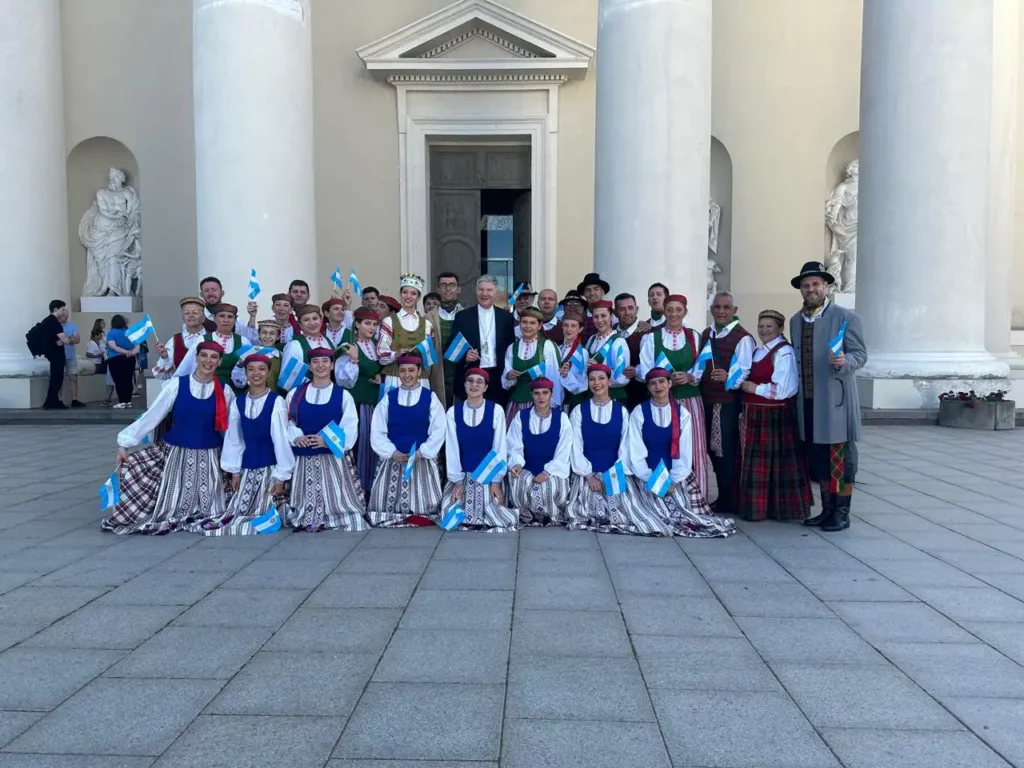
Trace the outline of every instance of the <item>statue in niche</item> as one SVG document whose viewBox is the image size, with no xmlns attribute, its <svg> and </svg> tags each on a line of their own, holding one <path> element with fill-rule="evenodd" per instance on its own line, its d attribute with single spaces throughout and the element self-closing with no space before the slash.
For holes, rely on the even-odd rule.
<svg viewBox="0 0 1024 768">
<path fill-rule="evenodd" d="M 721 215 L 721 206 L 712 199 L 709 200 L 708 246 L 709 252 L 717 254 Z M 707 273 L 706 278 L 707 296 L 709 305 L 718 289 L 717 279 L 715 275 L 723 271 L 714 259 L 709 256 L 707 260 Z"/>
<path fill-rule="evenodd" d="M 831 233 L 829 250 L 825 258 L 826 269 L 837 279 L 832 290 L 839 293 L 855 293 L 856 287 L 857 234 L 858 206 L 859 161 L 855 159 L 847 165 L 844 179 L 837 185 L 826 203 L 825 210 L 825 222 Z"/>
<path fill-rule="evenodd" d="M 87 278 L 81 295 L 90 297 L 111 296 L 142 296 L 141 238 L 141 220 L 138 194 L 133 187 L 125 185 L 126 174 L 118 168 L 110 168 L 107 187 L 97 190 L 95 199 L 79 224 L 79 237 L 87 252 Z"/>
<path fill-rule="evenodd" d="M 723 271 L 713 259 L 707 258 L 707 264 L 706 281 L 708 304 L 709 308 L 718 287 L 716 275 Z"/>
</svg>

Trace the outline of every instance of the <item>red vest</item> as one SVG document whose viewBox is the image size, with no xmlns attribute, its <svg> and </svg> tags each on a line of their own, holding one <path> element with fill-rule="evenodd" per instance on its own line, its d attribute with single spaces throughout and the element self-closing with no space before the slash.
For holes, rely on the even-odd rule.
<svg viewBox="0 0 1024 768">
<path fill-rule="evenodd" d="M 738 323 L 727 336 L 711 339 L 714 367 L 718 369 L 728 370 L 737 346 L 742 339 L 751 335 Z M 705 403 L 737 404 L 740 400 L 741 390 L 725 390 L 725 382 L 714 381 L 711 377 L 712 365 L 706 365 L 701 382 L 702 397 Z M 701 349 L 706 345 L 710 337 L 711 328 L 704 330 L 701 337 Z"/>
<path fill-rule="evenodd" d="M 791 344 L 784 341 L 771 350 L 763 359 L 752 363 L 750 374 L 747 380 L 758 385 L 771 383 L 774 370 L 774 358 L 778 351 Z M 748 405 L 754 405 L 764 407 L 773 407 L 777 408 L 787 406 L 794 398 L 783 400 L 776 400 L 765 398 L 759 395 L 743 392 L 743 402 Z"/>
<path fill-rule="evenodd" d="M 176 369 L 180 366 L 184 358 L 189 350 L 186 347 L 183 338 L 183 334 L 179 332 L 179 333 L 173 335 L 173 363 Z"/>
</svg>

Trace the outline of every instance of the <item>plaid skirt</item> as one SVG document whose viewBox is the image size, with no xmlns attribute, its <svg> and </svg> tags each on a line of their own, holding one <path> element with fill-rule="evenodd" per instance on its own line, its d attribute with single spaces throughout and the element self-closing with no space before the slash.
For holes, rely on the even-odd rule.
<svg viewBox="0 0 1024 768">
<path fill-rule="evenodd" d="M 464 483 L 462 498 L 458 501 L 467 516 L 457 530 L 472 530 L 499 533 L 515 531 L 519 526 L 519 518 L 517 513 L 495 500 L 489 485 L 483 485 L 467 477 Z M 453 500 L 454 484 L 447 482 L 441 502 L 441 515 L 442 517 L 456 504 Z"/>
<path fill-rule="evenodd" d="M 130 454 L 119 470 L 119 484 L 120 501 L 101 522 L 101 530 L 121 535 L 144 532 L 140 529 L 152 519 L 161 482 L 168 445 L 162 442 L 157 442 L 148 447 Z"/>
<path fill-rule="evenodd" d="M 639 487 L 633 477 L 628 478 L 625 492 L 612 496 L 593 490 L 585 478 L 575 474 L 572 478 L 573 486 L 572 499 L 567 508 L 567 530 L 585 530 L 599 532 L 654 536 L 672 536 L 674 531 L 641 497 Z"/>
<path fill-rule="evenodd" d="M 571 498 L 572 485 L 571 478 L 562 478 L 550 476 L 548 480 L 540 484 L 534 482 L 534 475 L 524 468 L 518 477 L 507 475 L 509 494 L 509 504 L 518 511 L 521 525 L 532 526 L 563 525 L 567 522 L 567 508 Z"/>
<path fill-rule="evenodd" d="M 365 496 L 349 452 L 340 458 L 329 453 L 297 456 L 291 487 L 291 493 L 286 520 L 288 525 L 299 531 L 318 532 L 324 530 L 360 531 L 369 528 L 364 517 L 365 507 Z"/>
<path fill-rule="evenodd" d="M 286 494 L 272 495 L 271 490 L 275 482 L 272 477 L 272 466 L 263 468 L 242 470 L 238 490 L 233 495 L 227 507 L 227 515 L 218 523 L 207 524 L 201 532 L 206 536 L 247 535 L 256 535 L 258 531 L 252 530 L 252 520 L 266 513 L 272 506 L 276 506 L 282 520 L 286 519 L 288 498 Z"/>
<path fill-rule="evenodd" d="M 439 522 L 442 494 L 436 459 L 421 458 L 415 462 L 412 474 L 407 483 L 404 479 L 405 462 L 399 463 L 389 459 L 379 461 L 367 509 L 367 518 L 373 527 L 419 527 Z"/>
<path fill-rule="evenodd" d="M 733 519 L 715 516 L 711 510 L 706 498 L 702 495 L 692 472 L 683 482 L 673 484 L 672 491 L 662 498 L 647 490 L 644 483 L 636 478 L 632 479 L 642 500 L 648 508 L 678 536 L 689 538 L 703 538 L 726 537 L 737 533 Z"/>
<path fill-rule="evenodd" d="M 806 518 L 813 503 L 813 498 L 797 429 L 795 406 L 791 400 L 783 407 L 745 405 L 740 424 L 740 446 L 737 454 L 736 511 L 743 519 L 755 521 L 769 517 L 782 521 L 799 521 Z"/>
</svg>

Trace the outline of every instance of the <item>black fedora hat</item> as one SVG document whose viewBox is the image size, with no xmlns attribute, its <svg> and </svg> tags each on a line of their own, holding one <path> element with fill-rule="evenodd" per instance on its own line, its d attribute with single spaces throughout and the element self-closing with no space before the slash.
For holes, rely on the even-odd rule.
<svg viewBox="0 0 1024 768">
<path fill-rule="evenodd" d="M 580 291 L 576 290 L 568 290 L 558 305 L 563 307 L 567 304 L 565 303 L 574 301 L 586 307 L 588 303 Z"/>
<path fill-rule="evenodd" d="M 606 281 L 602 279 L 598 273 L 588 273 L 583 280 L 577 287 L 577 290 L 582 294 L 588 285 L 596 285 L 602 288 L 605 294 L 607 294 L 611 292 L 610 284 Z"/>
<path fill-rule="evenodd" d="M 790 280 L 793 288 L 799 289 L 802 280 L 808 277 L 821 277 L 829 286 L 835 282 L 835 277 L 827 271 L 823 263 L 815 261 L 811 261 L 804 264 L 799 274 Z"/>
</svg>

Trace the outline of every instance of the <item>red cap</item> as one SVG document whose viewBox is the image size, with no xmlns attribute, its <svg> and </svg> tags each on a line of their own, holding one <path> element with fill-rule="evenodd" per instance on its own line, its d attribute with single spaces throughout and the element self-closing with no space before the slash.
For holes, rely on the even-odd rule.
<svg viewBox="0 0 1024 768">
<path fill-rule="evenodd" d="M 355 310 L 354 315 L 355 321 L 372 320 L 379 321 L 381 316 L 369 309 L 360 307 L 359 309 Z"/>
<path fill-rule="evenodd" d="M 532 381 L 529 385 L 530 390 L 545 389 L 554 390 L 554 383 L 550 379 L 544 378 L 540 378 Z"/>
<path fill-rule="evenodd" d="M 666 304 L 673 301 L 682 303 L 684 306 L 688 306 L 688 302 L 685 295 L 679 294 L 671 294 L 664 300 Z"/>
<path fill-rule="evenodd" d="M 476 368 L 471 368 L 466 371 L 465 376 L 467 378 L 473 375 L 481 376 L 485 381 L 489 383 L 490 377 L 489 373 L 485 370 L 481 368 L 475 367 Z"/>
<path fill-rule="evenodd" d="M 219 355 L 223 356 L 224 350 L 220 344 L 212 341 L 202 341 L 197 346 L 197 353 L 204 350 L 209 351 L 214 351 Z"/>
<path fill-rule="evenodd" d="M 592 302 L 590 305 L 590 310 L 593 311 L 597 309 L 604 308 L 610 310 L 610 311 L 614 309 L 614 305 L 612 301 L 600 300 L 601 301 Z"/>
<path fill-rule="evenodd" d="M 422 358 L 417 355 L 404 355 L 397 358 L 395 362 L 399 365 L 410 364 L 422 367 L 423 363 Z"/>
<path fill-rule="evenodd" d="M 271 360 L 268 356 L 260 354 L 252 354 L 245 358 L 244 363 L 246 367 L 251 363 L 256 362 L 260 362 L 264 363 L 269 367 L 271 364 Z"/>
<path fill-rule="evenodd" d="M 345 302 L 339 298 L 333 297 L 326 301 L 321 305 L 322 311 L 326 313 L 333 306 L 337 305 L 344 306 Z"/>
<path fill-rule="evenodd" d="M 649 383 L 653 379 L 663 378 L 666 379 L 671 379 L 671 372 L 663 368 L 653 368 L 647 374 L 646 379 Z"/>
<path fill-rule="evenodd" d="M 390 296 L 380 296 L 379 299 L 385 303 L 390 309 L 397 312 L 397 311 L 401 310 L 402 306 L 400 302 L 396 299 Z"/>
<path fill-rule="evenodd" d="M 334 350 L 323 347 L 319 347 L 317 348 L 311 348 L 308 354 L 310 360 L 321 357 L 332 358 L 334 357 Z"/>
<path fill-rule="evenodd" d="M 591 373 L 598 372 L 603 372 L 610 378 L 612 373 L 610 367 L 601 363 L 591 363 L 588 368 L 588 377 Z"/>
</svg>

